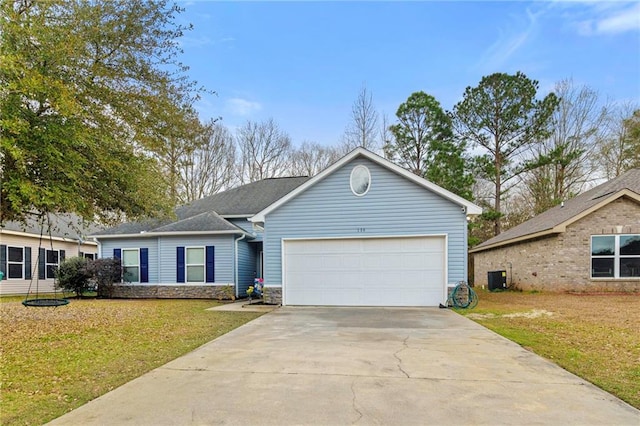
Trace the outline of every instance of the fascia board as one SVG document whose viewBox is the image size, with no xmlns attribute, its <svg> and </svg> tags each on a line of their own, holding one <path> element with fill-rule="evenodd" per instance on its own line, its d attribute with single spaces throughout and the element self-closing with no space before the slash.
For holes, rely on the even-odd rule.
<svg viewBox="0 0 640 426">
<path fill-rule="evenodd" d="M 0 232 L 2 234 L 12 235 L 22 237 L 34 238 L 38 239 L 41 237 L 39 234 L 35 234 L 26 232 L 2 229 Z M 43 234 L 42 237 L 43 240 L 48 240 L 50 239 L 54 241 L 67 242 L 78 242 L 78 238 L 64 237 L 51 236 L 50 238 L 48 234 Z M 97 245 L 95 242 L 83 240 L 83 244 L 90 244 Z M 87 236 L 88 239 L 91 236 Z"/>
<path fill-rule="evenodd" d="M 145 238 L 149 237 L 172 236 L 208 235 L 228 235 L 243 234 L 253 239 L 253 235 L 240 229 L 236 231 L 232 230 L 224 231 L 193 231 L 171 232 L 146 232 L 131 234 L 119 234 L 97 235 L 92 235 L 89 237 L 100 239 L 129 238 Z"/>
</svg>

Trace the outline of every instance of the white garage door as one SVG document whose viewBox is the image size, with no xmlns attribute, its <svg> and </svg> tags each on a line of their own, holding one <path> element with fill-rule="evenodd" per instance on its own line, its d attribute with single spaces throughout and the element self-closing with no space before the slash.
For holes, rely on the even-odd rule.
<svg viewBox="0 0 640 426">
<path fill-rule="evenodd" d="M 395 238 L 289 240 L 284 242 L 284 304 L 289 305 L 377 306 L 436 306 L 444 301 L 445 281 L 445 237 L 401 237 Z"/>
</svg>

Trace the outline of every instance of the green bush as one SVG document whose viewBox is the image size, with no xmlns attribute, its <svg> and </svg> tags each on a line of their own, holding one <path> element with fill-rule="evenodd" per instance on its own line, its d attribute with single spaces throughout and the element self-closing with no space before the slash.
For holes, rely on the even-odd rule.
<svg viewBox="0 0 640 426">
<path fill-rule="evenodd" d="M 94 285 L 91 281 L 92 276 L 90 272 L 87 268 L 88 261 L 83 257 L 72 257 L 63 261 L 56 270 L 57 285 L 64 290 L 74 292 L 77 297 L 81 297 L 84 292 Z"/>
<path fill-rule="evenodd" d="M 114 258 L 103 258 L 88 262 L 87 267 L 88 272 L 93 279 L 98 288 L 98 294 L 102 297 L 112 297 L 114 284 L 122 281 L 122 274 L 120 259 Z"/>
</svg>

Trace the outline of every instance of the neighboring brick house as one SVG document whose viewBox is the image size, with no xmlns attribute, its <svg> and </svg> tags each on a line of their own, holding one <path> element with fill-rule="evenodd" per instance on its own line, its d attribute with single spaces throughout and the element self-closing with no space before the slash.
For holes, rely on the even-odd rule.
<svg viewBox="0 0 640 426">
<path fill-rule="evenodd" d="M 479 245 L 470 251 L 474 258 L 475 286 L 488 285 L 488 271 L 503 270 L 507 272 L 507 283 L 522 290 L 597 292 L 609 291 L 640 292 L 640 169 L 632 169 L 624 174 L 563 203 Z"/>
</svg>

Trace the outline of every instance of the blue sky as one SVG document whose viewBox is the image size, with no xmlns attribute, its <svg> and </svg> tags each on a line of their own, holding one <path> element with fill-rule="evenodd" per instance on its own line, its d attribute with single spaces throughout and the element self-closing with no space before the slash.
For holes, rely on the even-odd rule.
<svg viewBox="0 0 640 426">
<path fill-rule="evenodd" d="M 348 122 L 352 105 L 363 85 L 371 92 L 377 109 L 392 121 L 397 107 L 413 92 L 422 90 L 436 97 L 447 110 L 461 99 L 466 86 L 476 86 L 483 76 L 496 72 L 514 73 L 520 71 L 540 82 L 541 95 L 548 93 L 559 79 L 572 78 L 577 85 L 585 84 L 598 91 L 604 101 L 640 102 L 640 2 L 504 2 L 226 2 L 195 1 L 178 3 L 187 10 L 178 19 L 195 27 L 180 40 L 184 51 L 182 61 L 190 67 L 189 76 L 218 95 L 206 95 L 196 105 L 202 118 L 219 117 L 232 130 L 248 120 L 260 121 L 271 117 L 299 144 L 306 140 L 328 145 L 338 144 Z"/>
</svg>

